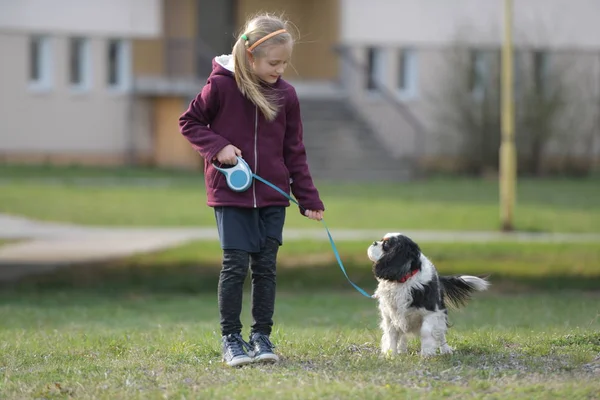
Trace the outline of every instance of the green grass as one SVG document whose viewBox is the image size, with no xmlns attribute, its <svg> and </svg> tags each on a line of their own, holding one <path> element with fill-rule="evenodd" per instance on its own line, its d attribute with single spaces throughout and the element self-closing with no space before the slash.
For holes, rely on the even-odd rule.
<svg viewBox="0 0 600 400">
<path fill-rule="evenodd" d="M 94 225 L 182 226 L 214 226 L 214 216 L 211 209 L 206 206 L 203 179 L 201 175 L 187 172 L 135 169 L 40 168 L 7 166 L 0 166 L 0 212 L 23 215 L 38 219 Z M 499 226 L 498 185 L 496 181 L 462 178 L 447 178 L 386 185 L 373 183 L 363 185 L 317 182 L 327 209 L 326 220 L 332 228 L 378 228 L 384 230 L 415 229 L 466 230 L 497 230 Z M 527 231 L 596 232 L 600 231 L 600 183 L 596 177 L 578 180 L 556 179 L 520 179 L 518 187 L 518 204 L 515 213 L 516 229 Z M 288 214 L 287 227 L 313 228 L 317 226 L 299 215 L 294 206 Z"/>
<path fill-rule="evenodd" d="M 312 399 L 454 398 L 593 399 L 600 393 L 600 247 L 594 243 L 419 243 L 441 273 L 491 274 L 492 290 L 475 296 L 466 308 L 450 311 L 452 327 L 447 338 L 456 354 L 421 361 L 416 340 L 410 343 L 409 354 L 390 359 L 380 357 L 377 304 L 354 291 L 343 276 L 326 241 L 287 241 L 280 251 L 274 341 L 283 360 L 277 365 L 228 369 L 220 361 L 216 293 L 220 255 L 218 243 L 209 240 L 101 265 L 76 266 L 0 288 L 0 399 L 126 398 L 131 399 L 175 398 Z M 201 176 L 190 173 L 133 169 L 36 168 L 0 166 L 0 211 L 42 219 L 97 225 L 214 225 L 214 217 L 205 202 Z M 328 209 L 326 216 L 329 227 L 392 230 L 425 229 L 497 229 L 497 183 L 465 179 L 438 179 L 390 186 L 319 185 Z M 518 229 L 539 231 L 596 232 L 600 230 L 600 186 L 597 179 L 579 180 L 521 180 L 516 218 Z M 336 242 L 351 279 L 371 293 L 375 287 L 364 242 Z M 288 215 L 289 227 L 321 228 L 292 211 Z M 251 322 L 247 290 L 243 318 L 246 333 Z"/>
<path fill-rule="evenodd" d="M 600 291 L 600 248 L 594 244 L 494 243 L 421 243 L 423 250 L 443 273 L 491 273 L 492 289 L 476 295 L 466 308 L 449 311 L 452 326 L 447 337 L 456 354 L 423 360 L 418 355 L 418 340 L 411 341 L 408 354 L 391 359 L 380 357 L 377 302 L 361 296 L 348 284 L 332 258 L 327 242 L 299 241 L 282 246 L 278 274 L 278 291 L 273 339 L 283 360 L 277 365 L 228 369 L 220 361 L 216 292 L 220 252 L 217 242 L 199 242 L 154 254 L 137 256 L 104 265 L 77 266 L 3 287 L 0 296 L 0 398 L 73 398 L 138 399 L 171 398 L 252 399 L 275 398 L 295 399 L 490 398 L 545 399 L 549 398 L 592 399 L 600 392 Z M 362 242 L 339 242 L 339 248 L 351 278 L 371 293 L 375 287 Z M 243 316 L 246 336 L 251 322 L 247 279 Z"/>
<path fill-rule="evenodd" d="M 464 274 L 489 275 L 494 287 L 506 291 L 519 291 L 525 288 L 565 290 L 570 289 L 595 290 L 600 289 L 600 247 L 595 243 L 526 243 L 512 242 L 490 243 L 430 243 L 422 242 L 420 247 L 442 274 Z M 221 251 L 217 242 L 203 241 L 149 254 L 137 255 L 103 265 L 76 266 L 23 283 L 28 287 L 34 287 L 38 289 L 55 288 L 85 287 L 90 289 L 117 290 L 128 288 L 153 292 L 176 292 L 201 293 L 216 288 L 220 265 Z M 293 241 L 281 247 L 278 259 L 278 286 L 284 290 L 353 290 L 340 270 L 328 242 L 322 241 Z M 371 265 L 366 256 L 366 246 L 364 242 L 344 242 L 337 243 L 341 258 L 351 280 L 369 292 L 373 291 L 376 283 L 372 276 Z"/>
<path fill-rule="evenodd" d="M 317 399 L 358 398 L 362 399 L 403 398 L 594 398 L 600 390 L 597 374 L 600 340 L 597 296 L 570 292 L 524 294 L 510 296 L 491 294 L 477 296 L 465 309 L 451 312 L 452 327 L 447 338 L 456 351 L 454 355 L 421 360 L 417 354 L 418 342 L 412 341 L 409 347 L 410 354 L 391 359 L 381 358 L 378 352 L 379 335 L 377 310 L 373 301 L 341 292 L 279 292 L 276 314 L 276 328 L 272 337 L 283 360 L 276 366 L 251 366 L 233 370 L 221 365 L 215 294 L 173 295 L 122 293 L 109 295 L 72 290 L 63 292 L 27 293 L 5 293 L 0 296 L 0 349 L 0 397 L 4 399 L 29 398 L 123 398 L 134 399 L 169 398 L 260 399 L 264 398 Z M 251 320 L 246 308 L 242 319 L 247 328 Z"/>
</svg>

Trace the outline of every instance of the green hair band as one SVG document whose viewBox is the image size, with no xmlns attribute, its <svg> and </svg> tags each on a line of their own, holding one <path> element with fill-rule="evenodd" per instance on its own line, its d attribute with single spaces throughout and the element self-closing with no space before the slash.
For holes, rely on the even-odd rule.
<svg viewBox="0 0 600 400">
<path fill-rule="evenodd" d="M 245 42 L 246 40 L 247 42 L 248 38 L 246 34 L 242 34 L 241 37 Z"/>
</svg>

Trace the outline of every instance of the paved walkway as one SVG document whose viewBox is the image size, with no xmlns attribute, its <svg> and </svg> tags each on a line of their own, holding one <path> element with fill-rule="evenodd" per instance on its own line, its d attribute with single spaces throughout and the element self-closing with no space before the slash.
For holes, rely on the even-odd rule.
<svg viewBox="0 0 600 400">
<path fill-rule="evenodd" d="M 0 240 L 16 240 L 0 247 L 0 281 L 13 280 L 28 274 L 74 264 L 100 262 L 124 257 L 139 253 L 151 252 L 181 245 L 195 240 L 218 240 L 217 231 L 212 227 L 189 228 L 93 227 L 35 221 L 16 216 L 0 214 Z M 466 241 L 473 242 L 513 241 L 540 242 L 600 242 L 600 234 L 522 233 L 423 231 L 404 231 L 417 241 L 454 242 Z M 330 227 L 335 242 L 347 240 L 361 240 L 370 241 L 382 236 L 381 230 L 369 230 L 337 229 Z M 328 240 L 325 230 L 321 226 L 311 229 L 299 229 L 285 228 L 284 237 L 286 241 L 303 239 Z"/>
</svg>

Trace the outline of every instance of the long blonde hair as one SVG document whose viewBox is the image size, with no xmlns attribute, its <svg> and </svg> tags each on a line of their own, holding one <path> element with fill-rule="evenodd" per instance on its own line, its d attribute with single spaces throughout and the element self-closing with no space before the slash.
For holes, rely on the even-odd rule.
<svg viewBox="0 0 600 400">
<path fill-rule="evenodd" d="M 282 18 L 269 14 L 260 14 L 248 20 L 243 30 L 238 37 L 233 47 L 232 55 L 234 61 L 235 77 L 237 85 L 242 94 L 254 103 L 260 110 L 267 120 L 271 121 L 275 119 L 279 108 L 277 104 L 278 100 L 275 93 L 266 93 L 261 87 L 260 81 L 254 73 L 249 58 L 249 52 L 256 58 L 265 56 L 265 50 L 267 46 L 277 44 L 277 45 L 288 44 L 293 45 L 294 41 L 289 28 L 290 23 Z M 282 29 L 287 31 L 277 34 L 252 48 L 255 43 L 265 37 L 265 36 Z"/>
</svg>

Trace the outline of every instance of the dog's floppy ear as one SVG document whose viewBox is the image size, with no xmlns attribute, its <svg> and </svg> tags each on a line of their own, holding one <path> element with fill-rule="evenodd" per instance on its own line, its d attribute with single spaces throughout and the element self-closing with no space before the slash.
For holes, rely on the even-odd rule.
<svg viewBox="0 0 600 400">
<path fill-rule="evenodd" d="M 399 280 L 414 270 L 418 270 L 422 267 L 420 258 L 421 252 L 419 246 L 408 237 L 402 235 L 400 236 L 390 237 L 384 245 L 384 252 L 381 258 L 374 264 L 373 268 L 375 276 L 381 279 L 395 281 Z"/>
</svg>

